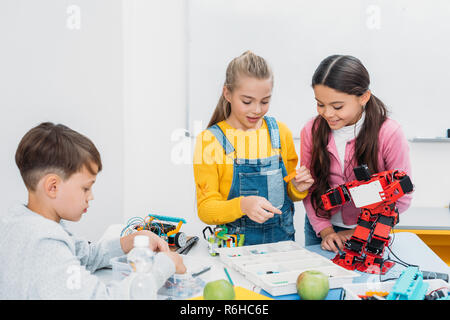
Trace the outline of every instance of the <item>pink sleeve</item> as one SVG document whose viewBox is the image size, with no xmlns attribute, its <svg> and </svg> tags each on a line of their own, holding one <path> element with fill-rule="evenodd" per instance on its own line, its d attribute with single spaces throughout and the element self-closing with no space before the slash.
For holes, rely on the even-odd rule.
<svg viewBox="0 0 450 320">
<path fill-rule="evenodd" d="M 393 129 L 393 131 L 389 130 L 383 131 L 380 137 L 382 140 L 382 153 L 385 170 L 391 170 L 398 169 L 407 173 L 414 185 L 414 181 L 411 175 L 411 166 L 409 154 L 409 144 L 400 126 Z M 400 214 L 405 211 L 411 206 L 412 194 L 407 194 L 400 198 L 396 204 Z"/>
<path fill-rule="evenodd" d="M 311 170 L 312 144 L 312 133 L 311 135 L 312 127 L 312 121 L 311 121 L 302 129 L 300 137 L 300 161 L 301 165 L 305 165 L 309 169 Z M 311 193 L 309 192 L 307 196 L 303 199 L 303 203 L 309 220 L 314 230 L 318 236 L 320 231 L 327 227 L 331 226 L 331 223 L 329 219 L 321 218 L 316 216 L 313 206 L 311 202 Z"/>
</svg>

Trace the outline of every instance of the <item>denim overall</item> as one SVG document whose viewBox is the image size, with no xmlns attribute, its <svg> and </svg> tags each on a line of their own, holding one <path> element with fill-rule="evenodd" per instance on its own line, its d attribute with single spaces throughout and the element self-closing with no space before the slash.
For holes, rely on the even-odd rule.
<svg viewBox="0 0 450 320">
<path fill-rule="evenodd" d="M 275 119 L 271 117 L 263 117 L 267 124 L 271 141 L 272 149 L 278 149 L 278 154 L 267 158 L 251 159 L 243 159 L 237 158 L 234 148 L 223 132 L 217 124 L 208 128 L 214 135 L 221 144 L 227 156 L 234 152 L 232 185 L 228 196 L 228 200 L 241 196 L 260 196 L 265 198 L 275 207 L 281 210 L 282 214 L 274 214 L 274 217 L 261 224 L 249 219 L 246 215 L 230 223 L 226 224 L 229 234 L 245 233 L 245 240 L 244 245 L 249 245 L 282 241 L 289 240 L 295 240 L 294 235 L 295 231 L 293 223 L 294 205 L 287 192 L 287 183 L 282 179 L 288 174 L 280 154 L 281 145 L 278 126 Z"/>
</svg>

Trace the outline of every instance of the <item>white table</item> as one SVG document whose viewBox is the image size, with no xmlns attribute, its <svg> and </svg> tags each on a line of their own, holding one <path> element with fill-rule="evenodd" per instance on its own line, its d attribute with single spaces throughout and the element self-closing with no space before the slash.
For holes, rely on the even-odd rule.
<svg viewBox="0 0 450 320">
<path fill-rule="evenodd" d="M 407 263 L 419 265 L 421 270 L 432 271 L 450 274 L 450 270 L 446 263 L 439 258 L 417 235 L 407 232 L 394 234 L 394 240 L 391 247 L 392 251 L 401 259 Z M 220 279 L 227 279 L 223 264 L 218 256 L 213 257 L 208 254 L 208 243 L 199 235 L 200 239 L 194 247 L 189 251 L 188 256 L 207 261 L 213 268 L 201 276 L 206 281 L 210 281 Z M 246 279 L 240 273 L 228 267 L 227 269 L 234 284 L 251 290 L 257 292 L 261 290 Z M 112 269 L 102 269 L 93 273 L 105 282 L 112 281 Z M 320 245 L 308 246 L 307 249 L 320 254 L 331 259 L 336 255 L 332 252 L 321 250 Z M 105 234 L 102 238 L 117 236 L 121 231 L 123 226 L 119 225 L 112 225 L 107 230 Z M 359 282 L 374 281 L 373 277 L 378 277 L 378 276 L 361 273 L 361 276 L 354 278 L 353 282 Z M 389 272 L 395 277 L 398 277 L 404 267 L 397 263 Z M 382 277 L 390 277 L 389 273 Z M 293 296 L 289 298 L 295 299 L 295 295 L 291 295 Z"/>
<path fill-rule="evenodd" d="M 202 278 L 209 281 L 220 279 L 227 279 L 224 269 L 224 265 L 220 260 L 219 256 L 210 256 L 208 252 L 208 243 L 202 236 L 198 235 L 199 239 L 198 242 L 193 246 L 187 255 L 189 258 L 193 257 L 207 261 L 211 266 L 211 270 L 203 274 Z M 254 289 L 254 284 L 248 281 L 239 273 L 233 269 L 227 268 L 227 270 L 234 284 L 249 289 Z M 106 231 L 102 238 L 107 238 L 116 236 L 119 234 L 123 227 L 122 225 L 111 225 Z M 95 272 L 96 277 L 97 276 L 105 282 L 108 282 L 112 280 L 112 270 L 105 268 L 106 269 L 101 269 Z M 180 255 L 183 257 L 186 255 Z"/>
</svg>

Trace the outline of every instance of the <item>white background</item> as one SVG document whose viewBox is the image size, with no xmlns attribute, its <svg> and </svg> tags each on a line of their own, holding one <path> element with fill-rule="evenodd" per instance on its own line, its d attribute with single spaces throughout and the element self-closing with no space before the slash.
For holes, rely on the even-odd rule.
<svg viewBox="0 0 450 320">
<path fill-rule="evenodd" d="M 0 160 L 0 213 L 17 201 L 26 202 L 26 191 L 14 161 L 14 153 L 20 139 L 27 130 L 43 121 L 62 123 L 90 137 L 101 152 L 104 168 L 98 176 L 94 189 L 95 200 L 81 221 L 72 225 L 76 232 L 92 240 L 97 240 L 111 223 L 125 223 L 131 216 L 144 216 L 149 213 L 184 217 L 188 222 L 183 228 L 189 234 L 199 234 L 204 226 L 197 217 L 192 163 L 193 139 L 183 137 L 186 129 L 193 135 L 204 128 L 217 102 L 227 63 L 234 57 L 249 49 L 265 57 L 273 65 L 275 74 L 274 102 L 271 111 L 279 120 L 287 123 L 293 132 L 299 132 L 305 120 L 296 110 L 305 110 L 304 116 L 314 114 L 313 96 L 309 81 L 318 63 L 329 54 L 338 52 L 359 56 L 370 70 L 374 93 L 386 102 L 409 135 L 442 136 L 449 125 L 450 109 L 446 106 L 449 68 L 449 46 L 443 34 L 448 34 L 449 5 L 444 1 L 396 1 L 395 5 L 388 1 L 354 2 L 317 1 L 314 5 L 306 1 L 262 1 L 108 0 L 47 0 L 33 1 L 3 0 L 0 4 L 0 104 L 2 119 L 0 130 L 1 153 Z M 450 176 L 450 143 L 410 143 L 413 181 L 416 188 L 412 206 L 443 207 L 449 204 Z M 355 43 L 356 36 L 350 28 L 357 22 L 364 32 L 375 32 L 368 46 L 376 40 L 377 46 L 368 48 Z M 372 4 L 381 9 L 380 29 L 367 29 L 367 9 Z M 301 203 L 297 203 L 295 222 L 298 240 L 302 243 L 304 211 Z M 297 52 L 305 41 L 316 43 L 318 49 L 306 48 L 297 61 Z M 331 42 L 339 28 L 343 28 L 344 35 Z M 317 35 L 329 34 L 331 38 L 326 41 Z M 229 36 L 224 36 L 224 30 L 230 30 Z M 416 119 L 423 119 L 419 126 Z"/>
<path fill-rule="evenodd" d="M 429 1 L 410 1 L 406 0 L 386 1 L 362 0 L 331 1 L 327 0 L 308 1 L 289 0 L 189 0 L 189 70 L 190 90 L 189 103 L 191 120 L 202 120 L 207 123 L 211 115 L 210 108 L 217 102 L 226 67 L 231 58 L 239 55 L 248 49 L 266 58 L 273 68 L 275 83 L 270 113 L 290 127 L 295 137 L 299 137 L 302 125 L 315 114 L 315 101 L 311 86 L 311 79 L 315 69 L 325 57 L 335 54 L 348 54 L 358 57 L 367 68 L 371 77 L 370 90 L 387 105 L 392 117 L 400 123 L 408 138 L 419 136 L 443 136 L 450 123 L 449 118 L 436 116 L 438 114 L 447 114 L 446 95 L 450 87 L 447 77 L 450 72 L 450 48 L 446 39 L 450 33 L 450 24 L 446 22 L 450 15 L 450 2 L 445 0 Z"/>
</svg>

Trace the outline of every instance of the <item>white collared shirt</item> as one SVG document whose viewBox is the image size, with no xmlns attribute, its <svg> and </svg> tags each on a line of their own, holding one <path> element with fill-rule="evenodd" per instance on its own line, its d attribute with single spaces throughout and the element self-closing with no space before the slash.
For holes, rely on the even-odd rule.
<svg viewBox="0 0 450 320">
<path fill-rule="evenodd" d="M 341 128 L 336 130 L 332 130 L 333 137 L 335 141 L 336 146 L 342 170 L 344 172 L 345 153 L 346 149 L 347 142 L 352 140 L 356 138 L 360 131 L 364 122 L 365 116 L 365 112 L 363 112 L 360 119 L 353 125 L 345 126 Z M 341 209 L 338 212 L 331 216 L 331 221 L 332 225 L 338 226 L 346 228 L 355 228 L 357 225 L 346 225 L 343 223 Z"/>
</svg>

